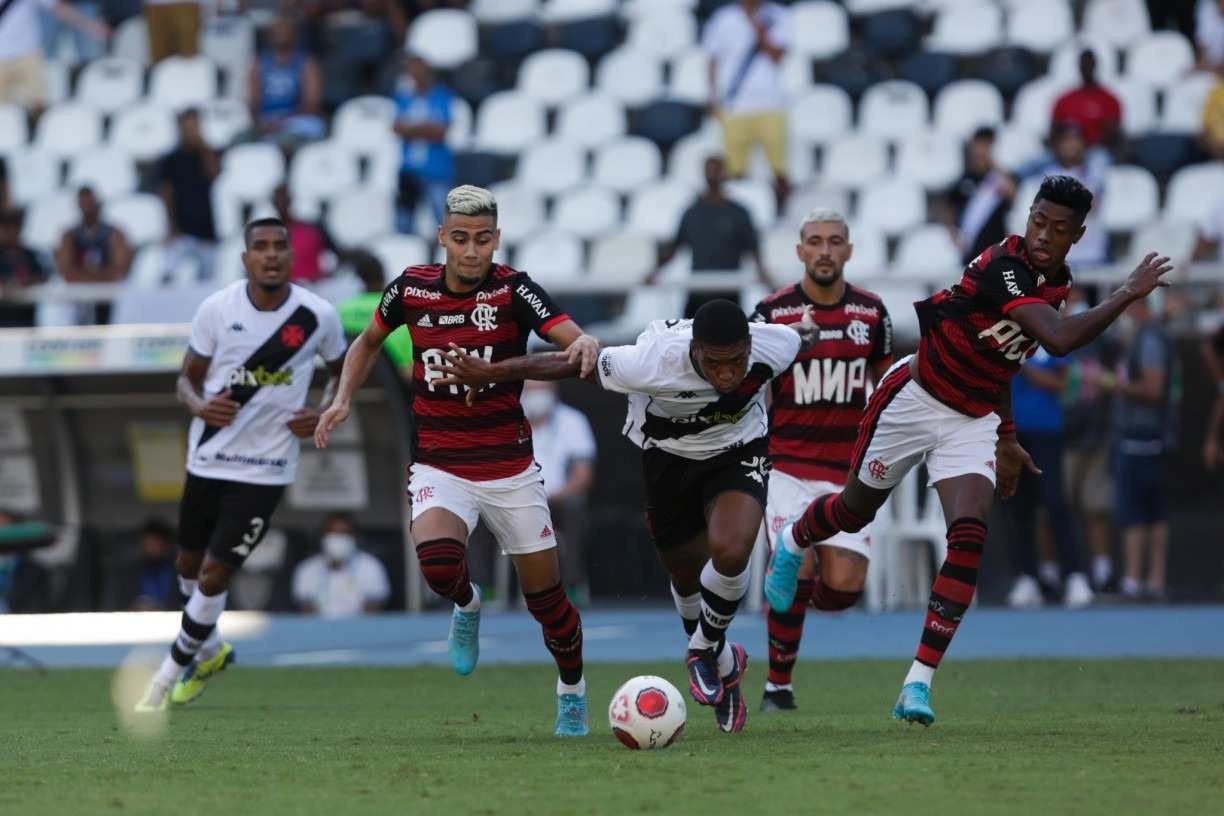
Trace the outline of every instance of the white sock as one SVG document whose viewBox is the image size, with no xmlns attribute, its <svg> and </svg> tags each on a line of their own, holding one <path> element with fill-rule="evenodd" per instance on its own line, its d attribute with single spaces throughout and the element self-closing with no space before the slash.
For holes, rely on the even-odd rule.
<svg viewBox="0 0 1224 816">
<path fill-rule="evenodd" d="M 792 524 L 789 534 L 781 536 L 784 548 L 791 553 L 797 555 L 804 555 L 805 548 L 802 547 L 795 541 L 794 528 Z"/>
<path fill-rule="evenodd" d="M 195 592 L 198 582 L 196 579 L 190 579 L 179 575 L 177 578 L 180 591 L 185 597 L 189 598 Z"/>
<path fill-rule="evenodd" d="M 698 620 L 700 616 L 701 606 L 701 596 L 699 592 L 686 596 L 680 595 L 673 583 L 669 585 L 676 609 L 681 618 L 685 620 L 694 621 Z"/>
<path fill-rule="evenodd" d="M 201 645 L 196 655 L 196 662 L 205 662 L 215 657 L 219 652 L 221 648 L 221 638 L 219 632 L 219 628 L 215 628 L 206 641 Z"/>
<path fill-rule="evenodd" d="M 556 687 L 556 692 L 558 696 L 565 694 L 585 695 L 587 687 L 585 677 L 582 677 L 577 684 L 570 685 L 565 683 L 558 677 Z"/>
<path fill-rule="evenodd" d="M 734 658 L 732 650 L 724 639 L 721 650 L 717 653 L 717 663 L 720 677 L 728 677 L 735 669 Z"/>
<path fill-rule="evenodd" d="M 469 613 L 479 611 L 481 607 L 481 598 L 479 588 L 475 583 L 471 584 L 473 595 L 472 599 L 468 604 L 463 606 L 455 605 L 461 612 Z"/>
<path fill-rule="evenodd" d="M 1057 562 L 1044 561 L 1039 564 L 1039 576 L 1042 581 L 1049 586 L 1058 587 L 1061 583 L 1061 572 Z"/>
<path fill-rule="evenodd" d="M 184 612 L 193 620 L 204 625 L 215 625 L 225 608 L 228 592 L 224 592 L 211 596 L 205 595 L 197 586 L 188 600 L 184 607 Z"/>
<path fill-rule="evenodd" d="M 712 561 L 708 561 L 703 568 L 700 580 L 702 588 L 701 616 L 698 627 L 690 639 L 689 649 L 717 649 L 724 640 L 724 635 L 732 620 L 737 606 L 747 592 L 750 577 L 748 569 L 735 576 L 722 575 L 714 567 Z M 713 609 L 710 605 L 711 598 L 720 607 L 721 611 Z"/>
<path fill-rule="evenodd" d="M 765 685 L 765 691 L 768 693 L 786 690 L 793 690 L 793 684 L 775 684 L 767 681 Z"/>
<path fill-rule="evenodd" d="M 933 678 L 935 673 L 935 669 L 916 660 L 912 664 L 905 678 L 903 685 L 913 682 L 920 682 L 925 683 L 929 688 L 933 683 Z"/>
<path fill-rule="evenodd" d="M 171 685 L 181 674 L 185 667 L 180 665 L 167 653 L 152 679 L 152 683 L 164 689 Z"/>
<path fill-rule="evenodd" d="M 1098 555 L 1093 557 L 1092 566 L 1093 581 L 1098 586 L 1103 585 L 1109 581 L 1113 573 L 1113 568 L 1112 557 L 1105 555 Z"/>
</svg>

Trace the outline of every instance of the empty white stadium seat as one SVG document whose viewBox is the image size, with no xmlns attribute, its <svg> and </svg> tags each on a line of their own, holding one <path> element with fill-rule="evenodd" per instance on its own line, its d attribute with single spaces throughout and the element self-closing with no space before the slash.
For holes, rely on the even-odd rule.
<svg viewBox="0 0 1224 816">
<path fill-rule="evenodd" d="M 929 296 L 932 286 L 917 281 L 895 280 L 874 281 L 871 290 L 880 297 L 892 320 L 895 334 L 899 337 L 916 340 L 920 332 L 914 303 Z"/>
<path fill-rule="evenodd" d="M 1006 217 L 1007 230 L 1011 233 L 1023 235 L 1031 206 L 1041 184 L 1041 178 L 1033 177 L 1022 181 L 1015 196 Z"/>
<path fill-rule="evenodd" d="M 408 267 L 430 263 L 430 248 L 424 239 L 418 236 L 393 233 L 376 238 L 369 244 L 368 249 L 381 263 L 386 279 L 390 281 Z"/>
<path fill-rule="evenodd" d="M 254 59 L 256 42 L 256 25 L 249 16 L 237 14 L 215 16 L 206 23 L 200 37 L 200 53 L 223 68 L 241 83 L 245 80 L 245 73 Z"/>
<path fill-rule="evenodd" d="M 477 113 L 475 144 L 478 149 L 496 153 L 516 153 L 542 140 L 545 133 L 545 111 L 538 101 L 515 92 L 499 92 L 488 97 L 482 104 Z"/>
<path fill-rule="evenodd" d="M 1107 170 L 1104 183 L 1103 205 L 1100 215 L 1102 225 L 1110 231 L 1130 231 L 1157 217 L 1159 208 L 1159 194 L 1157 181 L 1150 172 L 1140 166 L 1115 165 Z"/>
<path fill-rule="evenodd" d="M 100 114 L 92 108 L 76 103 L 67 103 L 47 110 L 39 120 L 35 142 L 36 146 L 64 158 L 89 150 L 99 144 L 102 131 L 102 122 Z"/>
<path fill-rule="evenodd" d="M 683 212 L 695 201 L 695 191 L 688 185 L 675 180 L 660 180 L 639 189 L 632 195 L 627 218 L 628 229 L 661 241 L 674 240 Z"/>
<path fill-rule="evenodd" d="M 929 50 L 962 55 L 974 55 L 981 54 L 1001 44 L 1004 29 L 1002 10 L 997 6 L 986 3 L 963 3 L 952 5 L 938 12 L 932 34 L 926 39 L 926 46 Z"/>
<path fill-rule="evenodd" d="M 630 288 L 640 282 L 654 269 L 657 262 L 656 244 L 650 237 L 630 232 L 615 232 L 598 239 L 593 243 L 590 254 L 588 277 L 593 281 L 618 283 Z"/>
<path fill-rule="evenodd" d="M 334 198 L 327 211 L 326 226 L 333 240 L 343 248 L 360 248 L 381 237 L 394 231 L 394 213 L 393 196 L 389 192 L 361 187 L 345 192 Z"/>
<path fill-rule="evenodd" d="M 695 189 L 704 188 L 706 184 L 704 171 L 706 160 L 713 156 L 723 156 L 724 150 L 721 128 L 715 127 L 705 127 L 681 139 L 670 151 L 667 164 L 667 177 L 679 180 Z"/>
<path fill-rule="evenodd" d="M 385 143 L 392 130 L 396 114 L 395 103 L 389 98 L 377 96 L 361 96 L 347 100 L 338 107 L 332 122 L 332 138 L 361 151 L 379 147 Z"/>
<path fill-rule="evenodd" d="M 664 6 L 635 16 L 630 20 L 626 42 L 630 48 L 643 51 L 663 60 L 683 53 L 697 42 L 697 25 L 693 14 L 685 9 Z"/>
<path fill-rule="evenodd" d="M 65 62 L 57 60 L 49 60 L 44 63 L 44 72 L 46 87 L 46 104 L 53 106 L 68 102 L 71 96 L 71 66 Z"/>
<path fill-rule="evenodd" d="M 595 86 L 599 91 L 619 100 L 629 107 L 640 107 L 664 93 L 663 78 L 663 62 L 658 56 L 635 48 L 621 47 L 603 57 L 596 69 Z"/>
<path fill-rule="evenodd" d="M 620 11 L 625 18 L 631 18 L 645 13 L 649 13 L 663 7 L 670 8 L 676 8 L 692 12 L 698 11 L 699 5 L 699 0 L 622 0 Z"/>
<path fill-rule="evenodd" d="M 617 0 L 546 0 L 540 12 L 541 19 L 548 23 L 563 23 L 572 21 L 614 15 L 617 10 Z"/>
<path fill-rule="evenodd" d="M 204 57 L 181 57 L 173 56 L 164 59 L 153 67 L 150 76 L 149 97 L 153 101 L 177 111 L 192 107 L 198 107 L 218 96 L 217 67 L 211 60 Z"/>
<path fill-rule="evenodd" d="M 934 131 L 913 134 L 900 142 L 897 158 L 897 176 L 917 183 L 929 191 L 942 191 L 957 181 L 963 172 L 964 158 L 961 138 L 940 132 Z"/>
<path fill-rule="evenodd" d="M 627 117 L 624 107 L 617 99 L 602 93 L 592 92 L 570 102 L 560 111 L 557 126 L 557 137 L 564 141 L 582 146 L 589 149 L 594 149 L 624 137 L 627 129 Z"/>
<path fill-rule="evenodd" d="M 61 190 L 37 199 L 28 205 L 24 219 L 22 233 L 22 242 L 34 250 L 51 251 L 58 246 L 64 232 L 80 221 L 80 215 L 75 193 L 67 190 Z"/>
<path fill-rule="evenodd" d="M 10 197 L 16 206 L 25 206 L 36 200 L 51 194 L 59 188 L 61 179 L 62 158 L 54 153 L 31 146 L 8 153 L 5 157 L 9 171 L 8 180 Z"/>
<path fill-rule="evenodd" d="M 856 220 L 849 224 L 850 241 L 853 246 L 853 254 L 846 266 L 847 275 L 863 277 L 875 277 L 887 272 L 888 268 L 887 242 L 885 234 L 876 226 Z"/>
<path fill-rule="evenodd" d="M 582 95 L 590 84 L 589 67 L 587 61 L 576 52 L 564 49 L 547 49 L 533 53 L 525 59 L 519 71 L 517 85 L 519 92 L 547 106 L 556 106 Z"/>
<path fill-rule="evenodd" d="M 538 13 L 540 6 L 540 0 L 475 0 L 471 4 L 471 13 L 479 23 L 487 25 L 495 25 L 533 18 Z"/>
<path fill-rule="evenodd" d="M 688 104 L 699 106 L 705 106 L 710 98 L 709 67 L 709 57 L 701 48 L 693 48 L 674 58 L 671 63 L 670 78 L 667 87 L 667 98 Z"/>
<path fill-rule="evenodd" d="M 841 53 L 849 47 L 850 37 L 848 17 L 844 9 L 838 4 L 824 0 L 808 0 L 790 5 L 790 49 L 814 59 L 828 59 Z"/>
<path fill-rule="evenodd" d="M 883 177 L 888 172 L 888 151 L 885 142 L 881 138 L 865 135 L 854 135 L 830 143 L 823 152 L 822 171 L 823 180 L 834 185 L 855 189 L 861 188 Z"/>
<path fill-rule="evenodd" d="M 790 231 L 797 242 L 800 225 L 811 211 L 819 209 L 831 209 L 848 216 L 850 209 L 850 194 L 844 189 L 832 186 L 808 185 L 794 190 L 788 198 L 779 228 Z"/>
<path fill-rule="evenodd" d="M 985 125 L 994 126 L 1003 123 L 1004 105 L 1002 95 L 995 86 L 982 80 L 967 79 L 953 82 L 941 90 L 935 99 L 934 116 L 934 129 L 967 138 L 977 127 Z"/>
<path fill-rule="evenodd" d="M 126 195 L 135 191 L 138 181 L 135 164 L 129 155 L 119 149 L 111 147 L 105 147 L 78 154 L 69 161 L 68 186 L 72 191 L 84 186 L 91 187 L 99 199 L 104 202 Z"/>
<path fill-rule="evenodd" d="M 1119 48 L 1124 48 L 1150 35 L 1151 31 L 1151 23 L 1149 13 L 1144 0 L 1088 0 L 1083 19 L 1083 31 L 1085 35 L 1102 41 Z"/>
<path fill-rule="evenodd" d="M 627 194 L 658 178 L 662 171 L 662 155 L 658 146 L 647 138 L 631 136 L 606 144 L 596 152 L 594 166 L 594 183 Z"/>
<path fill-rule="evenodd" d="M 446 141 L 451 150 L 462 151 L 468 150 L 472 144 L 474 125 L 474 113 L 470 104 L 461 97 L 457 96 L 452 99 L 450 111 L 451 121 L 447 130 Z"/>
<path fill-rule="evenodd" d="M 1141 225 L 1133 235 L 1124 264 L 1130 266 L 1137 265 L 1149 252 L 1157 252 L 1170 258 L 1174 265 L 1181 265 L 1187 263 L 1192 259 L 1197 240 L 1196 221 L 1166 219 Z"/>
<path fill-rule="evenodd" d="M 725 184 L 726 195 L 747 209 L 752 219 L 754 227 L 759 231 L 771 229 L 777 217 L 777 200 L 773 187 L 766 182 L 749 179 L 732 179 Z"/>
<path fill-rule="evenodd" d="M 232 178 L 222 173 L 211 187 L 212 208 L 215 230 L 220 239 L 227 240 L 237 235 L 240 239 L 243 226 L 249 220 L 266 215 L 276 216 L 269 195 L 257 196 L 247 194 L 231 187 Z"/>
<path fill-rule="evenodd" d="M 9 153 L 25 146 L 29 139 L 29 131 L 26 111 L 17 105 L 9 104 L 0 104 L 0 153 Z"/>
<path fill-rule="evenodd" d="M 846 91 L 839 87 L 827 84 L 818 84 L 810 88 L 794 100 L 789 111 L 789 132 L 796 145 L 824 144 L 829 141 L 842 138 L 850 129 L 853 106 L 852 101 Z"/>
<path fill-rule="evenodd" d="M 892 266 L 893 277 L 920 279 L 941 286 L 953 279 L 961 266 L 961 253 L 945 226 L 936 224 L 927 224 L 917 227 L 901 236 L 896 258 Z"/>
<path fill-rule="evenodd" d="M 874 225 L 890 236 L 900 235 L 926 221 L 926 199 L 922 188 L 914 182 L 897 178 L 893 178 L 869 185 L 860 191 L 855 222 Z"/>
<path fill-rule="evenodd" d="M 1173 174 L 1168 185 L 1163 217 L 1168 220 L 1198 223 L 1204 219 L 1219 201 L 1224 187 L 1224 161 L 1186 166 Z"/>
<path fill-rule="evenodd" d="M 515 265 L 544 286 L 580 280 L 583 276 L 584 263 L 582 242 L 575 236 L 557 229 L 551 229 L 531 236 L 517 246 L 515 252 Z"/>
<path fill-rule="evenodd" d="M 1192 69 L 1195 61 L 1194 49 L 1182 34 L 1169 31 L 1157 31 L 1128 47 L 1126 58 L 1126 77 L 1158 88 L 1168 88 L 1177 82 Z"/>
<path fill-rule="evenodd" d="M 930 108 L 926 93 L 918 84 L 903 80 L 887 80 L 873 85 L 864 92 L 859 107 L 859 132 L 894 140 L 928 129 L 930 122 Z"/>
<path fill-rule="evenodd" d="M 621 202 L 616 192 L 610 189 L 596 186 L 589 186 L 574 190 L 558 198 L 553 209 L 553 223 L 563 231 L 585 240 L 596 239 L 618 227 L 621 221 Z"/>
<path fill-rule="evenodd" d="M 814 85 L 812 58 L 804 54 L 789 51 L 784 55 L 781 65 L 782 85 L 787 94 L 794 96 L 801 95 Z"/>
<path fill-rule="evenodd" d="M 407 46 L 409 51 L 422 57 L 431 65 L 444 70 L 453 69 L 475 57 L 478 49 L 478 32 L 475 18 L 468 12 L 451 9 L 435 9 L 420 14 L 413 20 L 409 30 Z"/>
<path fill-rule="evenodd" d="M 359 162 L 357 154 L 334 139 L 303 145 L 294 155 L 289 169 L 288 183 L 295 210 L 301 214 L 317 217 L 320 211 L 320 203 L 341 191 L 357 186 L 359 182 Z"/>
<path fill-rule="evenodd" d="M 276 146 L 264 143 L 249 143 L 232 147 L 222 155 L 220 182 L 222 179 L 230 192 L 246 199 L 267 198 L 284 179 L 285 171 L 284 155 Z"/>
<path fill-rule="evenodd" d="M 114 29 L 111 39 L 111 52 L 113 56 L 129 59 L 146 66 L 149 62 L 149 38 L 147 26 L 143 16 L 138 14 L 125 20 Z"/>
<path fill-rule="evenodd" d="M 137 246 L 163 241 L 168 233 L 168 220 L 164 202 L 159 196 L 147 193 L 136 193 L 105 203 L 103 210 L 103 218 L 123 230 L 130 245 Z"/>
<path fill-rule="evenodd" d="M 799 232 L 797 228 L 778 227 L 762 235 L 760 240 L 762 261 L 765 267 L 775 279 L 782 279 L 786 271 L 799 265 L 796 247 L 799 243 Z"/>
<path fill-rule="evenodd" d="M 816 150 L 813 146 L 791 145 L 786 154 L 786 163 L 785 172 L 791 185 L 805 185 L 816 176 Z M 775 175 L 763 150 L 757 149 L 750 152 L 748 166 L 744 177 L 760 181 L 772 183 Z"/>
<path fill-rule="evenodd" d="M 586 176 L 586 158 L 584 152 L 579 146 L 557 140 L 550 140 L 528 147 L 519 157 L 515 180 L 527 187 L 548 195 L 554 195 L 578 185 Z"/>
<path fill-rule="evenodd" d="M 205 141 L 216 150 L 224 150 L 234 143 L 241 136 L 251 130 L 253 124 L 249 108 L 246 104 L 238 100 L 221 98 L 212 100 L 200 106 L 201 129 Z"/>
<path fill-rule="evenodd" d="M 1053 107 L 1059 96 L 1071 87 L 1070 82 L 1046 76 L 1032 81 L 1026 84 L 1018 91 L 1014 100 L 1010 122 L 1012 126 L 1040 136 L 1044 138 L 1048 133 Z"/>
<path fill-rule="evenodd" d="M 152 161 L 174 149 L 178 142 L 178 129 L 174 114 L 169 108 L 153 103 L 143 103 L 118 112 L 112 120 L 108 144 L 126 153 L 138 162 Z"/>
<path fill-rule="evenodd" d="M 245 277 L 246 272 L 241 260 L 241 255 L 245 248 L 242 235 L 238 234 L 231 237 L 221 243 L 216 251 L 215 256 L 212 281 L 218 286 L 222 286 Z"/>
<path fill-rule="evenodd" d="M 1203 115 L 1206 98 L 1219 80 L 1213 73 L 1199 71 L 1184 78 L 1164 92 L 1160 130 L 1166 132 L 1198 135 L 1201 131 L 1203 126 Z"/>
<path fill-rule="evenodd" d="M 994 160 L 1005 169 L 1015 171 L 1039 159 L 1042 155 L 1045 148 L 1041 137 L 1027 127 L 1017 123 L 998 129 L 993 152 Z"/>
<path fill-rule="evenodd" d="M 75 97 L 78 102 L 95 108 L 104 113 L 114 113 L 135 104 L 142 94 L 144 79 L 144 70 L 141 64 L 131 59 L 113 57 L 94 60 L 84 67 L 77 80 Z"/>
<path fill-rule="evenodd" d="M 1025 0 L 1011 6 L 1008 13 L 1006 39 L 1009 44 L 1023 47 L 1038 53 L 1049 53 L 1075 35 L 1075 25 L 1071 6 L 1068 0 Z"/>
<path fill-rule="evenodd" d="M 1149 85 L 1129 79 L 1123 79 L 1112 84 L 1110 88 L 1119 98 L 1123 116 L 1122 129 L 1128 135 L 1140 135 L 1155 130 L 1158 124 L 1156 108 L 1156 90 Z"/>
<path fill-rule="evenodd" d="M 498 226 L 501 233 L 503 245 L 516 243 L 541 230 L 545 223 L 545 208 L 543 198 L 539 193 L 515 182 L 494 185 L 491 189 L 498 202 Z"/>
</svg>

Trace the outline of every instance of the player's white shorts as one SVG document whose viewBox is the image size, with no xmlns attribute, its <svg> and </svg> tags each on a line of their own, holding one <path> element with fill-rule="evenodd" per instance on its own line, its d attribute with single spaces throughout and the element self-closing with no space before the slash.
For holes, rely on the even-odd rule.
<svg viewBox="0 0 1224 816">
<path fill-rule="evenodd" d="M 503 552 L 508 555 L 523 555 L 556 547 L 556 541 L 544 486 L 539 466 L 534 463 L 520 474 L 502 479 L 483 481 L 467 480 L 428 465 L 415 464 L 411 466 L 408 488 L 413 522 L 429 509 L 441 508 L 451 512 L 463 519 L 470 535 L 482 517 Z"/>
<path fill-rule="evenodd" d="M 978 473 L 995 483 L 995 456 L 999 419 L 995 412 L 976 418 L 961 413 L 937 400 L 909 377 L 908 356 L 893 365 L 880 381 L 866 407 L 852 461 L 852 470 L 865 485 L 881 489 L 893 488 L 925 455 L 930 484 L 954 477 Z"/>
<path fill-rule="evenodd" d="M 785 524 L 798 518 L 815 498 L 826 494 L 840 492 L 844 486 L 825 481 L 803 480 L 780 471 L 775 468 L 770 472 L 766 513 L 766 521 L 769 532 L 769 544 L 772 549 L 774 537 Z M 852 551 L 870 559 L 871 555 L 870 546 L 869 526 L 857 533 L 841 532 L 819 543 Z"/>
</svg>

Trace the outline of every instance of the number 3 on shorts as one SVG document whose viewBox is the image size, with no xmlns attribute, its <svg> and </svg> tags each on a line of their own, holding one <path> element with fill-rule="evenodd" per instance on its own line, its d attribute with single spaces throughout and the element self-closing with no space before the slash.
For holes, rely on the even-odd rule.
<svg viewBox="0 0 1224 816">
<path fill-rule="evenodd" d="M 258 517 L 252 517 L 250 520 L 250 531 L 243 536 L 241 542 L 233 548 L 233 552 L 244 557 L 249 556 L 254 545 L 258 543 L 265 523 L 265 519 Z"/>
</svg>

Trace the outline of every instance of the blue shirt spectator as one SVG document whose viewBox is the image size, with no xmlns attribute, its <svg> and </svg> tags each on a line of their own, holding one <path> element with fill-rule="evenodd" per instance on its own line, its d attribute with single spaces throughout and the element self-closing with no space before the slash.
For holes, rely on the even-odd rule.
<svg viewBox="0 0 1224 816">
<path fill-rule="evenodd" d="M 1021 375 L 1013 379 L 1012 398 L 1013 413 L 1018 430 L 1040 432 L 1062 432 L 1064 425 L 1063 409 L 1061 403 L 1061 396 L 1058 392 L 1037 386 L 1026 373 L 1031 369 L 1054 372 L 1064 369 L 1068 364 L 1067 358 L 1053 357 L 1043 348 L 1038 348 L 1036 353 L 1021 370 Z"/>
<path fill-rule="evenodd" d="M 401 232 L 413 232 L 416 205 L 423 199 L 429 203 L 436 220 L 440 223 L 445 211 L 445 198 L 454 183 L 454 156 L 446 141 L 455 95 L 449 88 L 436 83 L 432 72 L 427 63 L 419 57 L 410 56 L 405 59 L 405 76 L 395 93 L 396 112 L 395 133 L 403 139 L 400 179 L 399 218 Z"/>
<path fill-rule="evenodd" d="M 269 48 L 263 51 L 252 66 L 248 81 L 251 109 L 260 135 L 291 147 L 304 142 L 323 138 L 326 126 L 319 115 L 322 92 L 322 82 L 318 64 L 299 44 L 299 34 L 295 20 L 282 15 L 273 23 L 269 36 Z"/>
</svg>

